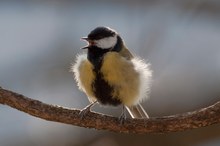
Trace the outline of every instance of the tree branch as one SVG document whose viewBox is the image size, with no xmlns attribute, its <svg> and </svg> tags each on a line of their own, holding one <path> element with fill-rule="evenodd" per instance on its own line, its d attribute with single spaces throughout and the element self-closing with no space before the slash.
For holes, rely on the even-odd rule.
<svg viewBox="0 0 220 146">
<path fill-rule="evenodd" d="M 89 112 L 82 120 L 79 115 L 80 110 L 74 109 L 70 109 L 62 107 L 55 105 L 49 105 L 37 100 L 31 99 L 24 96 L 20 94 L 4 89 L 0 87 L 0 104 L 4 104 L 29 114 L 36 117 L 50 121 L 58 122 L 82 127 L 93 128 L 100 130 L 107 130 L 116 132 L 129 133 L 136 133 L 140 134 L 149 133 L 163 133 L 181 131 L 203 127 L 208 126 L 214 124 L 220 123 L 220 101 L 208 107 L 186 113 L 163 117 L 156 117 L 148 119 L 126 119 L 124 123 L 121 126 L 118 118 L 101 114 L 92 112 Z"/>
</svg>

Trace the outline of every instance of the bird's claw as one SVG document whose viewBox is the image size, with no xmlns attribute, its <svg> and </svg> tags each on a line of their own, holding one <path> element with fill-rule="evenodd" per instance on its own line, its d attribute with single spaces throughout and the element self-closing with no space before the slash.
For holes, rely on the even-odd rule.
<svg viewBox="0 0 220 146">
<path fill-rule="evenodd" d="M 80 115 L 80 119 L 83 119 L 84 118 L 86 114 L 90 112 L 90 108 L 85 108 L 81 110 L 79 114 Z"/>
<path fill-rule="evenodd" d="M 126 119 L 126 114 L 124 113 L 122 113 L 118 120 L 119 120 L 121 126 L 122 125 L 123 125 Z"/>
<path fill-rule="evenodd" d="M 80 114 L 80 119 L 83 119 L 85 115 L 89 113 L 92 106 L 94 106 L 95 103 L 96 105 L 97 101 L 94 102 L 90 104 L 80 111 L 79 116 Z"/>
</svg>

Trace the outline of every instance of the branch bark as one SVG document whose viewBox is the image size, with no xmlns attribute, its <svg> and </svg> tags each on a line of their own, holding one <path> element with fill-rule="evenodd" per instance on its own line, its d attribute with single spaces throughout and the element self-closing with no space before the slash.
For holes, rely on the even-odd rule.
<svg viewBox="0 0 220 146">
<path fill-rule="evenodd" d="M 19 110 L 36 117 L 50 121 L 58 122 L 82 127 L 93 128 L 100 130 L 107 130 L 115 132 L 144 134 L 149 133 L 164 133 L 181 131 L 203 127 L 215 124 L 220 123 L 220 101 L 208 107 L 186 113 L 163 117 L 154 117 L 147 119 L 126 119 L 124 123 L 121 125 L 119 120 L 115 117 L 104 115 L 99 113 L 89 112 L 82 120 L 79 115 L 80 110 L 74 109 L 70 109 L 62 107 L 55 105 L 49 105 L 37 100 L 31 99 L 15 92 L 4 89 L 0 87 L 0 104 L 4 104 Z"/>
</svg>

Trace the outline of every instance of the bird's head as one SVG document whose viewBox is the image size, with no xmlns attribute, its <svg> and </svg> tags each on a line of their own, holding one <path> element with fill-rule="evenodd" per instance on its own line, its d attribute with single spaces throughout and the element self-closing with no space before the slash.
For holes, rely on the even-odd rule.
<svg viewBox="0 0 220 146">
<path fill-rule="evenodd" d="M 82 48 L 82 49 L 86 49 L 97 48 L 110 51 L 120 51 L 121 46 L 122 42 L 122 40 L 116 31 L 108 27 L 97 27 L 89 33 L 87 37 L 80 38 L 82 39 L 86 41 L 87 41 L 88 45 Z"/>
</svg>

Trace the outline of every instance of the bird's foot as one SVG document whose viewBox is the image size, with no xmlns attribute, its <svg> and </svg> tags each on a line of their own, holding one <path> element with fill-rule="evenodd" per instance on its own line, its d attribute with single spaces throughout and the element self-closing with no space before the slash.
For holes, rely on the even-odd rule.
<svg viewBox="0 0 220 146">
<path fill-rule="evenodd" d="M 90 110 L 92 106 L 96 103 L 98 102 L 94 102 L 90 104 L 80 111 L 79 116 L 80 114 L 80 119 L 83 119 L 84 118 L 86 114 L 87 114 L 92 110 Z"/>
<path fill-rule="evenodd" d="M 122 125 L 123 125 L 126 119 L 126 114 L 124 113 L 122 113 L 118 120 L 119 120 L 121 126 Z"/>
<path fill-rule="evenodd" d="M 85 107 L 87 108 L 82 109 L 79 114 L 80 115 L 80 119 L 83 119 L 84 118 L 86 114 L 90 112 L 90 107 Z"/>
<path fill-rule="evenodd" d="M 119 118 L 120 125 L 123 125 L 126 119 L 125 106 L 122 107 L 122 112 Z"/>
</svg>

